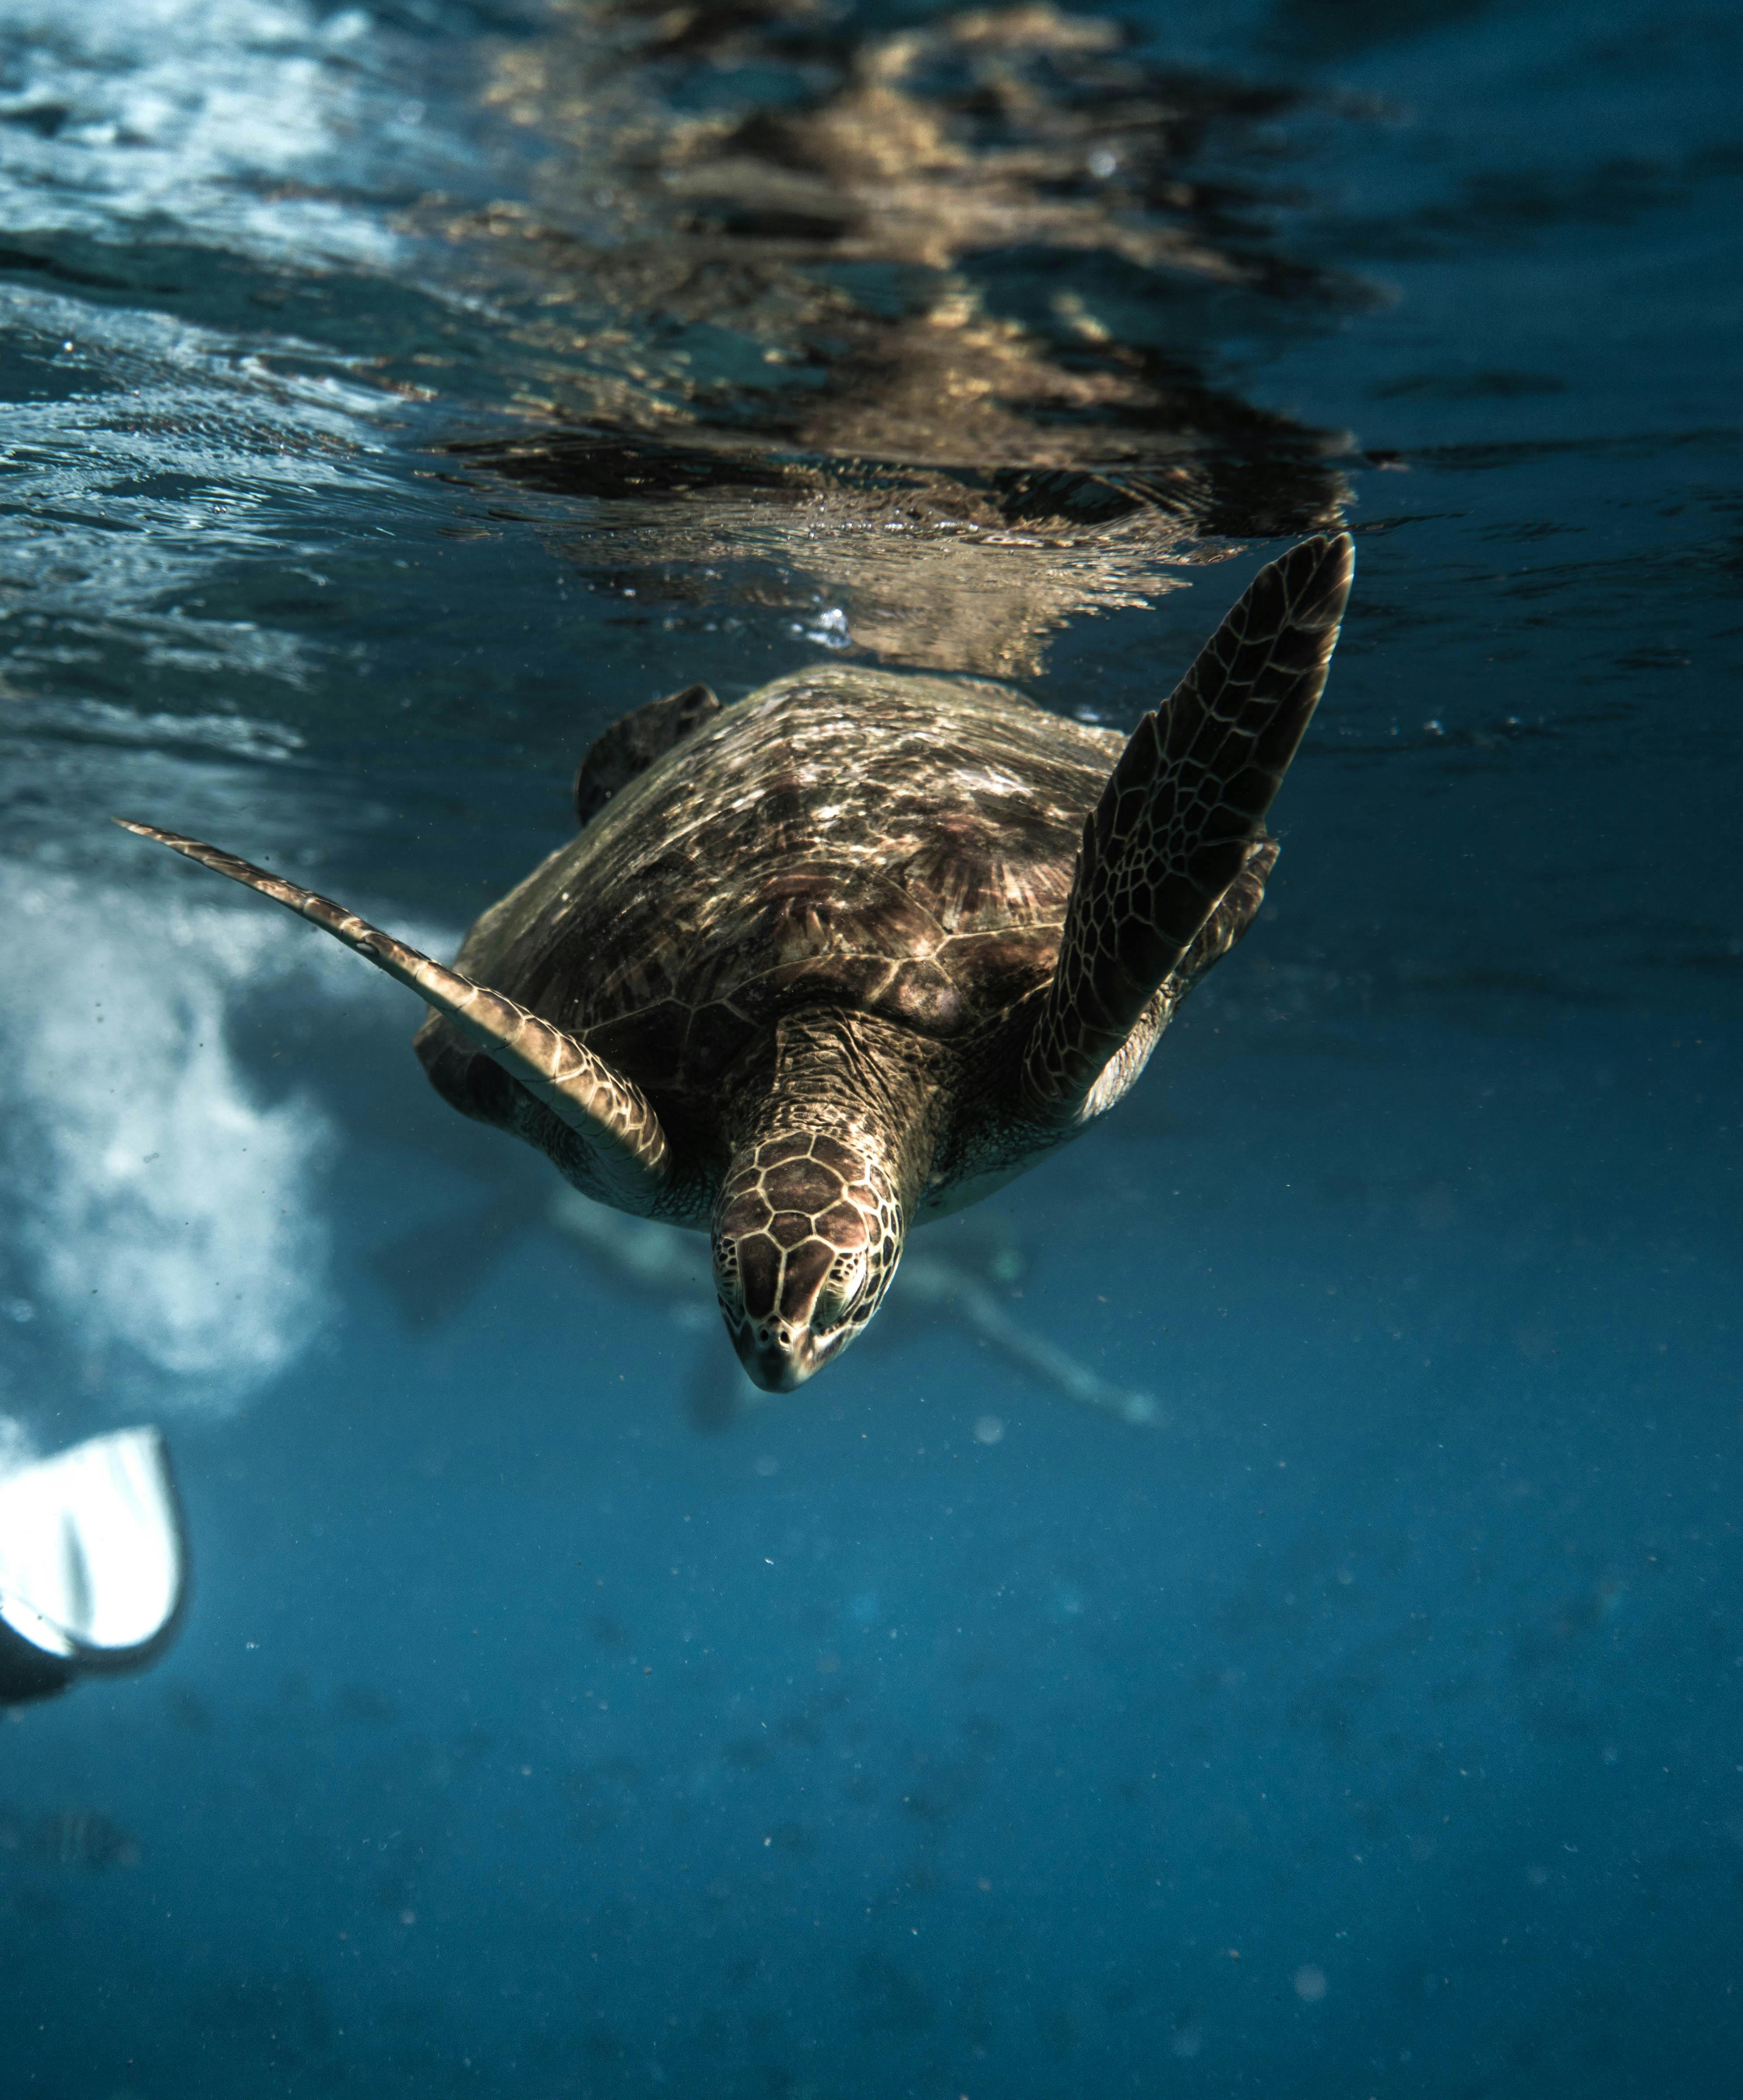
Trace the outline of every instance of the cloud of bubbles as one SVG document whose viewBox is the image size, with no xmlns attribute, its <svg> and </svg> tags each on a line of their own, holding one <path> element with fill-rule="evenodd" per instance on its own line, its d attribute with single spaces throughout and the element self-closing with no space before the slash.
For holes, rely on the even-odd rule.
<svg viewBox="0 0 1743 2100">
<path fill-rule="evenodd" d="M 353 998 L 368 989 L 301 940 L 293 921 L 203 901 L 138 895 L 83 877 L 0 865 L 0 922 L 9 929 L 11 996 L 0 1010 L 0 1148 L 11 1198 L 5 1225 L 7 1321 L 57 1335 L 80 1386 L 106 1405 L 220 1410 L 235 1407 L 280 1374 L 319 1334 L 333 1309 L 317 1176 L 333 1135 L 329 1118 L 306 1093 L 265 1101 L 236 1063 L 226 1026 L 240 1001 L 296 977 L 326 997 Z"/>
</svg>

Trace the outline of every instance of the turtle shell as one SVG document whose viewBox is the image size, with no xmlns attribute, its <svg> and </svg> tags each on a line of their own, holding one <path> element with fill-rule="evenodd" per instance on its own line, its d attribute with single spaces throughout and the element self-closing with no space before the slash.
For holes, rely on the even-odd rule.
<svg viewBox="0 0 1743 2100">
<path fill-rule="evenodd" d="M 580 833 L 478 922 L 461 951 L 457 967 L 574 1034 L 655 1097 L 706 1096 L 742 1052 L 786 1009 L 820 1002 L 875 1014 L 937 1039 L 986 1028 L 1052 975 L 1084 818 L 1098 799 L 1123 739 L 1047 714 L 1014 692 L 988 684 L 830 667 L 785 677 L 716 715 L 615 795 Z"/>
</svg>

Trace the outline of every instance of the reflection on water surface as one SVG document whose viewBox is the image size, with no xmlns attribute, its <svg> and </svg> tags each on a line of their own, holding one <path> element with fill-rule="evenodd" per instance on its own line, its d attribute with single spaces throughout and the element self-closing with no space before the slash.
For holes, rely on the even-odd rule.
<svg viewBox="0 0 1743 2100">
<path fill-rule="evenodd" d="M 562 359 L 543 395 L 519 399 L 547 433 L 476 449 L 518 483 L 630 510 L 603 518 L 618 567 L 654 569 L 658 595 L 688 596 L 678 576 L 748 539 L 811 578 L 849 640 L 895 660 L 1025 676 L 1039 670 L 1044 637 L 1078 612 L 1142 603 L 1204 535 L 1283 534 L 1336 521 L 1344 486 L 1326 457 L 1349 442 L 1255 407 L 1208 380 L 1193 349 L 1205 330 L 1359 308 L 1370 292 L 1282 253 L 1268 221 L 1291 91 L 1161 68 L 1132 55 L 1114 21 L 1035 7 L 948 13 L 892 34 L 814 9 L 654 11 L 572 12 L 563 33 L 506 54 L 491 97 L 517 123 L 563 147 L 539 173 L 536 208 L 493 211 L 454 229 L 490 236 L 524 275 L 538 320 L 523 334 Z"/>
</svg>

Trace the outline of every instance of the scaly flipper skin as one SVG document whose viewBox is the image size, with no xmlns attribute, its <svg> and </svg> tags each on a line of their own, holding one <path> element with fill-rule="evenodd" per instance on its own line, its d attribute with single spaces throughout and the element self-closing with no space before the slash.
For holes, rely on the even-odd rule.
<svg viewBox="0 0 1743 2100">
<path fill-rule="evenodd" d="M 208 844 L 144 824 L 116 818 L 121 828 L 159 843 L 285 906 L 330 933 L 397 981 L 419 993 L 585 1142 L 610 1199 L 621 1208 L 642 1213 L 653 1207 L 663 1187 L 669 1162 L 666 1138 L 654 1110 L 638 1088 L 580 1043 L 510 1000 L 435 962 L 335 903 Z"/>
<path fill-rule="evenodd" d="M 1171 978 L 1196 977 L 1245 929 L 1274 853 L 1263 821 L 1321 695 L 1352 579 L 1354 549 L 1348 534 L 1304 540 L 1260 572 L 1161 711 L 1145 717 L 1127 744 L 1084 829 L 1057 964 L 1025 1052 L 1022 1091 L 1027 1111 L 1044 1124 L 1066 1127 L 1095 1110 L 1097 1083 L 1159 994 L 1167 1008 Z"/>
</svg>

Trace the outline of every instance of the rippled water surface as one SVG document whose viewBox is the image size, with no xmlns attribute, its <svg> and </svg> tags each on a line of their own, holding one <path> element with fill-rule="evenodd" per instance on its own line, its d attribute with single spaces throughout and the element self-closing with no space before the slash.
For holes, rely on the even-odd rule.
<svg viewBox="0 0 1743 2100">
<path fill-rule="evenodd" d="M 181 1641 L 155 1672 L 15 1712 L 0 1735 L 7 2091 L 103 2100 L 201 2094 L 911 2096 L 1282 2093 L 1329 2099 L 1726 2093 L 1743 2060 L 1743 1600 L 1738 1540 L 1738 768 L 1740 21 L 1731 8 L 1541 0 L 1195 0 L 1090 13 L 772 0 L 319 6 L 293 0 L 0 1 L 0 886 L 11 989 L 0 1007 L 0 1416 L 11 1449 L 147 1419 L 168 1429 L 195 1542 L 196 1594 Z M 133 814 L 270 861 L 438 952 L 567 832 L 576 758 L 625 708 L 701 677 L 727 699 L 819 660 L 1000 676 L 1057 712 L 1124 729 L 1158 702 L 1262 560 L 1340 518 L 1357 534 L 1357 586 L 1327 697 L 1275 813 L 1285 850 L 1261 924 L 1192 999 L 1134 1096 L 1088 1140 L 936 1235 L 875 1332 L 818 1384 L 752 1411 L 732 1392 L 705 1286 L 551 1207 L 554 1176 L 443 1108 L 408 1054 L 416 1003 L 303 925 L 110 827 Z"/>
</svg>

